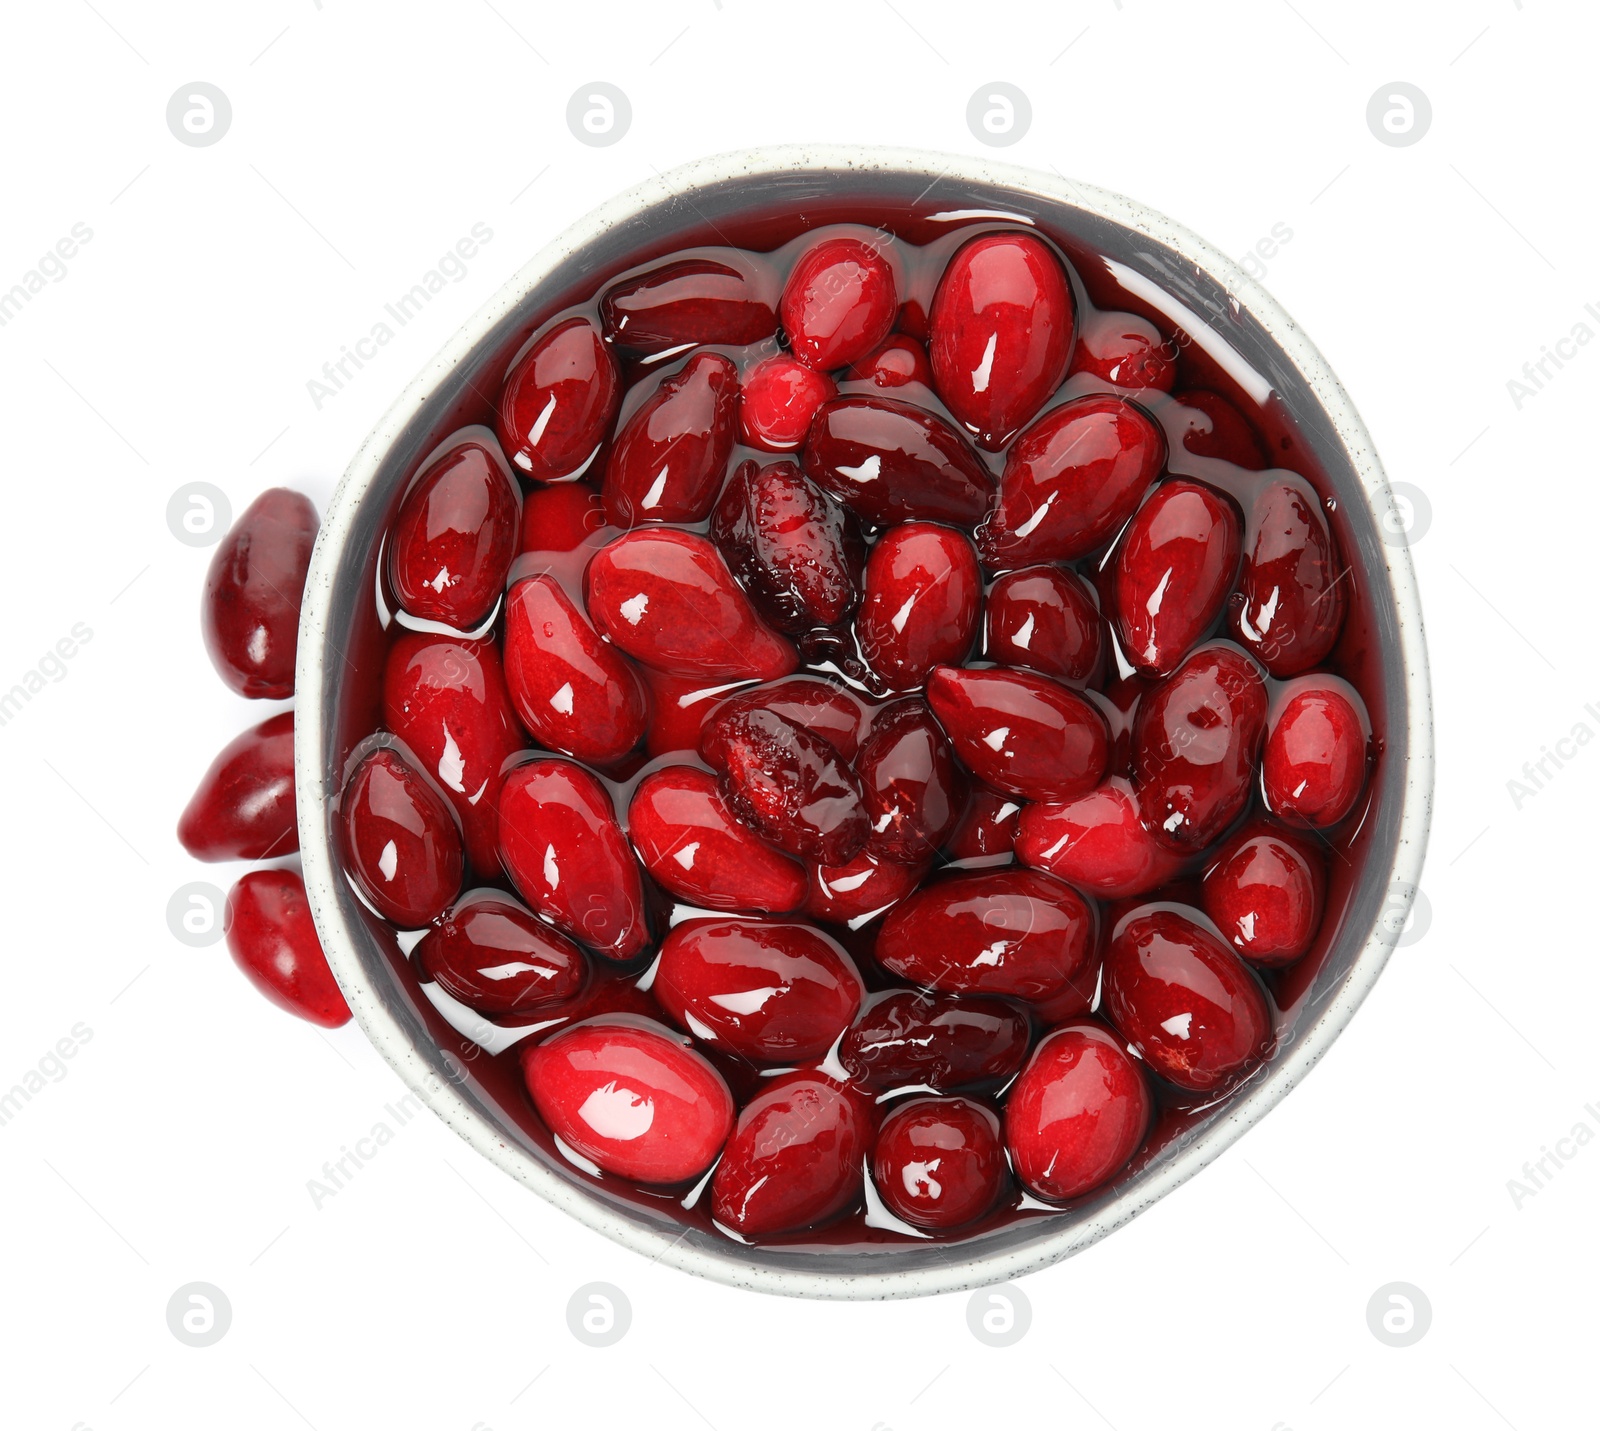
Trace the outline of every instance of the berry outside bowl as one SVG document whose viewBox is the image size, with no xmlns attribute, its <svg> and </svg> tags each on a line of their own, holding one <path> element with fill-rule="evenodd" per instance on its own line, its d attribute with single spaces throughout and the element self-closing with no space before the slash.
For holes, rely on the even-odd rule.
<svg viewBox="0 0 1600 1431">
<path fill-rule="evenodd" d="M 876 1300 L 945 1292 L 1004 1282 L 1059 1261 L 1101 1239 L 1196 1174 L 1295 1087 L 1343 1029 L 1377 979 L 1404 925 L 1423 862 L 1431 808 L 1432 726 L 1425 642 L 1413 569 L 1386 477 L 1361 419 L 1321 355 L 1282 308 L 1225 256 L 1178 224 L 1129 199 L 1062 179 L 973 157 L 862 147 L 781 147 L 707 158 L 640 185 L 581 219 L 526 265 L 444 347 L 399 397 L 350 464 L 325 516 L 304 594 L 297 675 L 296 770 L 305 884 L 328 960 L 358 1022 L 382 1055 L 440 1118 L 492 1162 L 582 1223 L 649 1258 L 728 1284 L 782 1295 Z M 411 474 L 449 432 L 484 419 L 510 361 L 537 324 L 641 259 L 720 239 L 724 227 L 738 229 L 752 248 L 789 239 L 798 213 L 813 223 L 1002 219 L 1029 225 L 1103 268 L 1120 290 L 1192 337 L 1211 361 L 1261 401 L 1281 405 L 1330 505 L 1356 594 L 1371 617 L 1363 654 L 1381 747 L 1367 819 L 1329 896 L 1330 937 L 1306 961 L 1275 1056 L 1242 1085 L 1189 1118 L 1099 1192 L 1066 1211 L 1017 1220 L 961 1242 L 786 1246 L 741 1245 L 586 1179 L 561 1158 L 542 1128 L 508 1075 L 450 1027 L 424 995 L 393 935 L 356 897 L 335 853 L 336 802 L 352 750 L 377 726 L 384 641 L 375 593 L 381 546 Z"/>
</svg>

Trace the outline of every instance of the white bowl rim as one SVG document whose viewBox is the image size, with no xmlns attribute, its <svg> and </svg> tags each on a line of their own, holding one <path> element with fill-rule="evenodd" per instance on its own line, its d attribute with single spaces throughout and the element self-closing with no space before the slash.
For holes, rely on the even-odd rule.
<svg viewBox="0 0 1600 1431">
<path fill-rule="evenodd" d="M 1364 422 L 1325 360 L 1288 313 L 1227 255 L 1159 212 L 1114 192 L 984 157 L 869 145 L 778 145 L 708 156 L 648 179 L 590 211 L 540 251 L 453 335 L 396 400 L 354 456 L 331 500 L 317 540 L 303 603 L 297 662 L 296 757 L 297 805 L 307 897 L 330 964 L 358 1023 L 377 1050 L 424 1102 L 478 1152 L 586 1226 L 650 1259 L 721 1283 L 776 1294 L 832 1299 L 890 1299 L 953 1292 L 1002 1283 L 1054 1264 L 1102 1239 L 1201 1171 L 1296 1086 L 1349 1022 L 1388 960 L 1421 876 L 1431 814 L 1433 763 L 1431 695 L 1420 603 L 1410 553 L 1404 542 L 1384 546 L 1404 673 L 1408 740 L 1396 853 L 1388 878 L 1404 903 L 1386 905 L 1337 991 L 1290 1054 L 1235 1100 L 1222 1119 L 1144 1178 L 1137 1197 L 1119 1198 L 1098 1213 L 1022 1247 L 964 1253 L 957 1243 L 920 1268 L 855 1274 L 776 1268 L 739 1260 L 737 1243 L 718 1255 L 631 1220 L 503 1139 L 450 1083 L 427 1066 L 401 1026 L 368 984 L 336 897 L 338 879 L 324 819 L 324 646 L 333 575 L 360 503 L 390 448 L 427 399 L 489 329 L 565 259 L 620 222 L 696 189 L 742 178 L 811 172 L 894 172 L 1006 187 L 1074 208 L 1150 236 L 1222 282 L 1313 388 L 1354 469 L 1362 474 L 1373 520 L 1393 522 L 1396 504 Z"/>
</svg>

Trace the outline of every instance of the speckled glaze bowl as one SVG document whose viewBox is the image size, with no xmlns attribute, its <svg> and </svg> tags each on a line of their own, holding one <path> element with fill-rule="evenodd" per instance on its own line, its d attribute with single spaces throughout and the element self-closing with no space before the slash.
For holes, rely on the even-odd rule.
<svg viewBox="0 0 1600 1431">
<path fill-rule="evenodd" d="M 1432 796 L 1432 726 L 1426 650 L 1414 573 L 1382 467 L 1350 398 L 1296 323 L 1228 258 L 1172 220 L 1118 195 L 981 158 L 863 147 L 761 149 L 704 159 L 637 186 L 578 221 L 515 275 L 408 386 L 353 459 L 325 515 L 304 596 L 297 677 L 296 776 L 305 883 L 326 955 L 358 1021 L 379 1051 L 437 1115 L 489 1160 L 585 1225 L 653 1259 L 730 1285 L 789 1295 L 847 1299 L 905 1298 L 1004 1282 L 1061 1260 L 1104 1237 L 1196 1174 L 1286 1095 L 1330 1046 L 1375 983 L 1402 929 L 1423 863 Z M 1330 889 L 1327 918 L 1334 932 L 1308 960 L 1274 1058 L 1241 1086 L 1191 1117 L 1104 1189 L 1070 1210 L 1024 1218 L 960 1243 L 909 1242 L 857 1247 L 746 1246 L 691 1227 L 585 1179 L 507 1107 L 519 1093 L 449 1027 L 421 993 L 392 934 L 357 901 L 335 857 L 333 806 L 351 749 L 379 724 L 375 695 L 385 647 L 373 600 L 380 545 L 410 474 L 444 436 L 478 416 L 532 325 L 647 255 L 711 241 L 760 215 L 795 212 L 894 225 L 895 216 L 1005 219 L 1034 226 L 1072 252 L 1095 253 L 1117 286 L 1193 338 L 1207 357 L 1260 402 L 1282 403 L 1332 513 L 1357 597 L 1371 616 L 1365 657 L 1382 747 L 1369 814 L 1347 874 Z"/>
</svg>

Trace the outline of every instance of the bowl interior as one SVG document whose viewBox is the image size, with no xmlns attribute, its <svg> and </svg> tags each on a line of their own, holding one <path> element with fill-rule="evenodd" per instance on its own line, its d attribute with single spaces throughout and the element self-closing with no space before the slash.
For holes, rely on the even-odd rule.
<svg viewBox="0 0 1600 1431">
<path fill-rule="evenodd" d="M 968 161 L 792 155 L 788 161 L 720 161 L 648 185 L 587 219 L 516 277 L 416 380 L 355 460 L 329 511 L 312 571 L 301 642 L 299 762 L 301 837 L 313 907 L 329 957 L 362 1025 L 406 1080 L 466 1139 L 534 1189 L 614 1238 L 687 1269 L 765 1290 L 836 1296 L 905 1295 L 999 1281 L 1068 1255 L 1122 1223 L 1199 1169 L 1292 1086 L 1337 1033 L 1376 976 L 1395 934 L 1381 920 L 1394 883 L 1415 880 L 1425 822 L 1424 754 L 1416 733 L 1426 714 L 1426 690 L 1407 553 L 1385 542 L 1376 514 L 1391 502 L 1381 470 L 1344 392 L 1281 310 L 1225 259 L 1169 221 L 1116 197 Z M 533 332 L 555 313 L 589 298 L 613 275 L 676 248 L 723 243 L 768 250 L 827 222 L 869 223 L 920 244 L 983 216 L 1030 224 L 1065 250 L 1097 304 L 1137 310 L 1194 338 L 1188 359 L 1218 391 L 1263 402 L 1274 455 L 1333 500 L 1331 514 L 1354 594 L 1346 630 L 1329 666 L 1362 690 L 1381 738 L 1365 819 L 1351 848 L 1330 863 L 1327 913 L 1314 951 L 1271 982 L 1281 1012 L 1279 1053 L 1247 1083 L 1212 1104 L 1165 1116 L 1143 1151 L 1113 1184 L 1075 1207 L 1024 1218 L 945 1245 L 872 1232 L 847 1246 L 740 1246 L 699 1225 L 685 1230 L 675 1204 L 583 1175 L 560 1156 L 522 1091 L 514 1053 L 492 1058 L 450 1026 L 423 994 L 393 933 L 354 896 L 332 853 L 335 799 L 353 749 L 379 726 L 381 673 L 388 640 L 374 595 L 382 540 L 409 480 L 446 436 L 467 425 L 489 423 L 504 373 Z"/>
</svg>

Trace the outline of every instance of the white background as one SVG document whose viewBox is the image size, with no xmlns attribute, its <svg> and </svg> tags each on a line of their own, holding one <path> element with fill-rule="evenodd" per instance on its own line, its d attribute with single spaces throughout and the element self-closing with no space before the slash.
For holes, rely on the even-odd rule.
<svg viewBox="0 0 1600 1431">
<path fill-rule="evenodd" d="M 960 1428 L 1006 1422 L 1077 1429 L 1592 1426 L 1600 1146 L 1590 1143 L 1517 1208 L 1506 1183 L 1580 1121 L 1600 1133 L 1593 891 L 1599 742 L 1516 808 L 1506 782 L 1579 722 L 1600 733 L 1593 597 L 1597 344 L 1517 409 L 1506 384 L 1597 305 L 1593 7 L 1542 0 L 1298 0 L 782 5 L 736 0 L 554 6 L 523 0 L 426 5 L 287 0 L 242 6 L 68 0 L 6 9 L 1 290 L 81 221 L 94 237 L 0 334 L 5 510 L 0 688 L 10 688 L 78 621 L 94 636 L 0 733 L 7 904 L 0 1088 L 20 1077 L 78 1022 L 93 1036 L 1 1132 L 0 1422 L 20 1428 L 511 1428 L 541 1426 Z M 208 552 L 175 541 L 164 516 L 175 488 L 209 480 L 240 510 L 264 486 L 298 485 L 322 506 L 359 439 L 444 338 L 558 230 L 621 188 L 701 154 L 771 141 L 866 141 L 985 153 L 964 121 L 972 92 L 998 79 L 1031 97 L 1032 129 L 1001 157 L 1133 194 L 1242 257 L 1279 223 L 1292 230 L 1264 280 L 1320 345 L 1360 406 L 1393 477 L 1425 492 L 1432 518 L 1412 529 L 1436 684 L 1440 784 L 1420 922 L 1339 1044 L 1300 1090 L 1197 1180 L 1090 1252 L 1025 1281 L 1033 1326 L 1015 1347 L 991 1349 L 968 1332 L 965 1295 L 890 1305 L 808 1304 L 735 1293 L 644 1262 L 549 1209 L 421 1115 L 319 1211 L 305 1186 L 404 1091 L 353 1025 L 325 1035 L 266 1004 L 216 947 L 188 949 L 168 932 L 167 899 L 188 880 L 229 884 L 236 871 L 189 862 L 173 838 L 175 816 L 218 746 L 268 712 L 223 690 L 199 647 L 197 601 Z M 480 220 L 494 233 L 467 271 L 321 411 L 305 385 Z M 213 148 L 181 146 L 164 122 L 169 95 L 198 78 L 231 98 L 232 128 Z M 633 128 L 611 148 L 581 146 L 564 122 L 568 96 L 597 79 L 628 93 Z M 565 1322 L 569 1295 L 594 1280 L 624 1289 L 634 1321 L 613 1348 L 581 1346 Z M 1365 123 L 1369 96 L 1398 79 L 1428 94 L 1433 127 L 1410 148 L 1381 145 Z M 197 1279 L 224 1289 L 234 1317 L 222 1341 L 197 1350 L 167 1330 L 168 1297 Z M 1367 1300 L 1393 1280 L 1423 1289 L 1434 1317 L 1421 1342 L 1396 1350 L 1368 1331 Z"/>
</svg>

